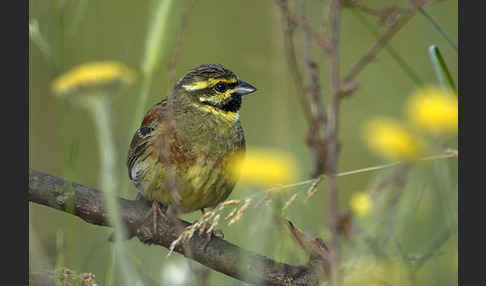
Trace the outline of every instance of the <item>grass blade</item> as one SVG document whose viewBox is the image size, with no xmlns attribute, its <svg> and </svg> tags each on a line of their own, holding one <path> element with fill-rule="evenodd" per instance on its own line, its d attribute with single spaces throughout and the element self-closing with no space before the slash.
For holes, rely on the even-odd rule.
<svg viewBox="0 0 486 286">
<path fill-rule="evenodd" d="M 450 44 L 454 49 L 457 53 L 458 50 L 457 45 L 447 33 L 440 25 L 437 21 L 430 16 L 421 6 L 418 10 L 419 10 L 424 17 L 426 17 L 439 32 Z"/>
<path fill-rule="evenodd" d="M 145 52 L 144 58 L 142 64 L 142 69 L 145 75 L 153 73 L 160 63 L 160 60 L 166 48 L 165 41 L 169 24 L 171 8 L 173 0 L 159 0 L 155 12 L 152 16 L 150 21 L 150 25 L 146 39 Z"/>
<path fill-rule="evenodd" d="M 171 18 L 171 13 L 174 0 L 159 0 L 152 3 L 156 4 L 155 10 L 151 17 L 146 40 L 144 58 L 142 59 L 141 68 L 144 76 L 141 89 L 140 98 L 137 104 L 134 121 L 134 128 L 131 130 L 135 130 L 142 118 L 149 95 L 152 81 L 152 75 L 159 65 L 162 57 L 167 47 L 167 39 L 169 23 Z"/>
<path fill-rule="evenodd" d="M 47 60 L 50 61 L 51 59 L 51 49 L 48 43 L 43 36 L 40 30 L 38 20 L 36 19 L 31 19 L 29 22 L 29 36 L 30 38 L 33 42 L 39 49 Z"/>
<path fill-rule="evenodd" d="M 445 89 L 446 87 L 445 81 L 446 79 L 450 86 L 457 94 L 457 88 L 454 82 L 447 66 L 440 52 L 438 47 L 432 44 L 429 48 L 429 52 L 434 69 L 441 88 Z"/>
<path fill-rule="evenodd" d="M 80 25 L 86 14 L 88 6 L 88 0 L 79 0 L 75 9 L 75 13 L 70 27 L 68 31 L 68 32 L 70 36 L 74 36 L 78 32 Z"/>
</svg>

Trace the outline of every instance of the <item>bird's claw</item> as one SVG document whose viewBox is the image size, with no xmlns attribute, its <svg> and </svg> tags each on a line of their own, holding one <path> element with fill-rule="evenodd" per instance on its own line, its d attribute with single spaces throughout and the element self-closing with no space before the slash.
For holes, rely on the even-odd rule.
<svg viewBox="0 0 486 286">
<path fill-rule="evenodd" d="M 213 236 L 219 238 L 224 239 L 224 234 L 222 230 L 220 229 L 216 229 L 212 231 L 211 234 Z"/>
<path fill-rule="evenodd" d="M 215 229 L 208 232 L 203 232 L 208 236 L 203 244 L 203 250 L 205 251 L 210 241 L 214 238 L 218 238 L 222 239 L 224 238 L 224 234 L 222 230 L 220 229 Z"/>
<path fill-rule="evenodd" d="M 163 217 L 161 218 L 167 219 L 166 215 L 163 213 L 158 202 L 154 200 L 152 203 L 152 206 L 145 216 L 144 219 L 145 222 L 151 215 L 153 218 L 153 234 L 155 235 L 157 232 L 157 220 L 158 216 Z"/>
</svg>

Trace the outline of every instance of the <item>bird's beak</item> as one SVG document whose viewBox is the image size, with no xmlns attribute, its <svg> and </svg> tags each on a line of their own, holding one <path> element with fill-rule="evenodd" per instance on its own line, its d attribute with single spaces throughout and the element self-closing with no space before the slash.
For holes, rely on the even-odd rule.
<svg viewBox="0 0 486 286">
<path fill-rule="evenodd" d="M 232 94 L 240 95 L 240 96 L 249 94 L 254 92 L 258 89 L 257 88 L 246 82 L 242 80 L 238 80 L 238 85 L 233 89 L 233 93 Z"/>
</svg>

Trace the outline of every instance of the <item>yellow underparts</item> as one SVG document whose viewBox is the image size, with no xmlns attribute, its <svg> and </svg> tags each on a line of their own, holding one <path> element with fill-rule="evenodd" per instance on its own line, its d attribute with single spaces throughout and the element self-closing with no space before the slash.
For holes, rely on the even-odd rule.
<svg viewBox="0 0 486 286">
<path fill-rule="evenodd" d="M 206 88 L 212 86 L 213 86 L 220 82 L 231 83 L 235 83 L 236 79 L 213 78 L 209 78 L 211 79 L 196 82 L 190 85 L 183 85 L 184 89 L 187 91 L 192 91 Z"/>
</svg>

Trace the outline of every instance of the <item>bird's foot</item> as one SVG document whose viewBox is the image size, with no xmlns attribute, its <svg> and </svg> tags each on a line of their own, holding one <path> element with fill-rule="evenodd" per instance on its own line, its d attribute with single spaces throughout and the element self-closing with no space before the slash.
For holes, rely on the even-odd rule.
<svg viewBox="0 0 486 286">
<path fill-rule="evenodd" d="M 208 229 L 203 231 L 203 235 L 206 236 L 206 239 L 203 245 L 203 249 L 206 250 L 207 246 L 213 238 L 219 238 L 223 239 L 224 238 L 224 234 L 222 230 L 220 229 L 213 229 L 213 226 L 211 225 L 207 228 Z"/>
<path fill-rule="evenodd" d="M 144 222 L 145 221 L 152 216 L 153 220 L 153 234 L 155 235 L 157 232 L 157 220 L 159 216 L 167 220 L 167 216 L 162 212 L 160 205 L 155 199 L 152 203 L 152 206 L 145 216 L 144 218 Z"/>
<path fill-rule="evenodd" d="M 155 201 L 149 201 L 139 194 L 134 201 L 142 207 L 140 208 L 152 205 L 152 208 L 150 209 L 142 220 L 136 223 L 130 224 L 125 225 L 124 234 L 125 235 L 121 240 L 129 240 L 136 236 L 140 236 L 141 233 L 144 233 L 144 236 L 152 237 L 153 234 L 151 233 L 150 228 L 146 229 L 149 230 L 141 232 L 141 228 L 144 223 L 151 214 L 155 212 L 154 221 L 154 225 L 156 225 L 157 214 L 164 216 L 163 212 L 161 211 L 159 205 L 155 206 L 160 211 L 154 210 L 154 206 Z M 108 238 L 108 241 L 113 242 L 115 239 L 115 234 L 113 231 Z M 154 232 L 156 230 L 154 227 Z"/>
<path fill-rule="evenodd" d="M 210 241 L 215 237 L 218 238 L 224 238 L 224 234 L 222 230 L 220 229 L 214 229 L 214 225 L 207 223 L 203 223 L 201 226 L 200 233 L 202 233 L 207 236 L 207 237 L 203 245 L 203 249 L 205 250 Z M 204 221 L 204 218 L 206 214 L 206 213 L 203 207 L 201 210 L 202 215 L 201 220 Z M 192 224 L 199 222 L 197 221 Z"/>
<path fill-rule="evenodd" d="M 224 239 L 224 234 L 222 230 L 220 229 L 216 229 L 212 231 L 211 234 L 213 236 L 219 238 Z"/>
<path fill-rule="evenodd" d="M 204 232 L 204 233 L 207 237 L 204 243 L 203 244 L 203 250 L 206 250 L 207 247 L 210 242 L 215 238 L 219 238 L 223 239 L 224 238 L 224 234 L 222 230 L 220 229 L 213 229 L 215 230 L 211 230 L 208 234 L 208 232 Z"/>
</svg>

